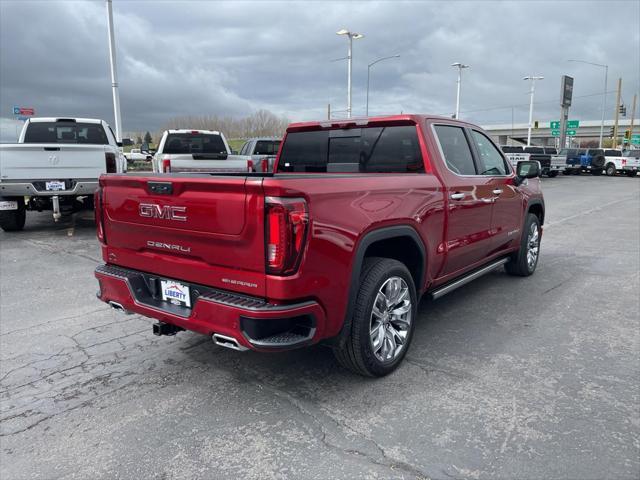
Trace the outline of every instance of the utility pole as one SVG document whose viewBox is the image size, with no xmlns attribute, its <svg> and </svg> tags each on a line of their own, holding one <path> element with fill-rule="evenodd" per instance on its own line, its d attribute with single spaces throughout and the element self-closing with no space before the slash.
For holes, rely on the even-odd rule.
<svg viewBox="0 0 640 480">
<path fill-rule="evenodd" d="M 460 100 L 461 82 L 462 69 L 468 68 L 471 66 L 459 62 L 455 62 L 450 66 L 458 68 L 457 82 L 456 99 L 455 115 L 455 119 L 459 119 Z"/>
<path fill-rule="evenodd" d="M 331 105 L 329 102 L 327 105 L 327 119 L 330 120 L 331 118 Z"/>
<path fill-rule="evenodd" d="M 353 39 L 360 39 L 364 37 L 364 35 L 359 33 L 351 32 L 346 29 L 342 29 L 335 33 L 338 35 L 347 35 L 349 43 L 347 60 L 348 64 L 347 79 L 347 118 L 351 118 L 352 114 L 352 55 Z"/>
<path fill-rule="evenodd" d="M 629 147 L 631 144 L 631 139 L 633 135 L 634 121 L 635 114 L 636 110 L 637 94 L 634 94 L 632 108 L 631 120 L 629 132 Z"/>
<path fill-rule="evenodd" d="M 615 111 L 614 132 L 613 139 L 612 148 L 616 148 L 618 141 L 618 135 L 619 113 L 619 108 L 621 93 L 622 79 L 619 77 L 618 82 L 617 93 L 615 105 Z"/>
<path fill-rule="evenodd" d="M 523 80 L 531 80 L 530 95 L 530 104 L 529 115 L 528 128 L 527 143 L 527 147 L 529 147 L 531 143 L 531 136 L 533 113 L 534 98 L 535 88 L 535 81 L 544 79 L 544 76 L 535 76 L 531 75 L 533 76 L 528 76 L 523 78 Z"/>
<path fill-rule="evenodd" d="M 106 4 L 108 23 L 109 48 L 112 90 L 116 136 L 117 143 L 122 141 L 122 131 L 119 94 L 118 87 L 116 64 L 115 46 L 113 20 L 112 7 L 112 0 L 106 0 Z"/>
</svg>

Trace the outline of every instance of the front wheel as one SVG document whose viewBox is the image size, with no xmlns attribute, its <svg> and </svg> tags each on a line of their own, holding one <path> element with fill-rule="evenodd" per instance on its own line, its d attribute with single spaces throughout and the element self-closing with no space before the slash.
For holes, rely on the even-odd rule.
<svg viewBox="0 0 640 480">
<path fill-rule="evenodd" d="M 626 172 L 627 176 L 632 177 L 636 177 L 637 175 L 637 171 L 633 170 L 629 170 Z"/>
<path fill-rule="evenodd" d="M 412 337 L 417 310 L 417 300 L 415 286 L 410 273 L 404 264 L 394 259 L 372 257 L 365 260 L 361 276 L 349 333 L 343 347 L 335 347 L 334 354 L 340 364 L 356 373 L 366 376 L 379 377 L 389 374 L 398 367 L 408 350 Z"/>
<path fill-rule="evenodd" d="M 528 276 L 533 274 L 537 266 L 540 251 L 541 229 L 539 218 L 535 215 L 531 213 L 527 215 L 519 251 L 511 258 L 509 262 L 505 264 L 505 269 L 510 275 L 521 276 Z"/>
<path fill-rule="evenodd" d="M 554 170 L 555 171 L 550 171 L 548 174 L 549 177 L 552 178 L 556 177 L 558 175 L 558 171 Z"/>
<path fill-rule="evenodd" d="M 616 169 L 615 165 L 610 163 L 611 164 L 608 164 L 605 171 L 607 176 L 615 176 L 616 174 Z"/>
</svg>

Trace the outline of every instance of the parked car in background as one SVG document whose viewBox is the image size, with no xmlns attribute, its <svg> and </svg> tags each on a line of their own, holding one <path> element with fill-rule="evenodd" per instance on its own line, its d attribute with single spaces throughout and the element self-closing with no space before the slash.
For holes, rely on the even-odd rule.
<svg viewBox="0 0 640 480">
<path fill-rule="evenodd" d="M 607 176 L 614 176 L 618 173 L 635 176 L 635 171 L 637 174 L 638 164 L 638 160 L 634 157 L 623 155 L 622 150 L 612 149 L 607 149 L 604 151 L 605 161 L 604 169 Z"/>
<path fill-rule="evenodd" d="M 520 161 L 524 161 L 528 160 L 529 155 L 524 155 L 524 150 L 522 146 L 510 146 L 506 145 L 501 147 L 501 149 L 512 166 L 515 169 Z"/>
<path fill-rule="evenodd" d="M 260 137 L 247 140 L 240 150 L 239 155 L 245 157 L 252 162 L 256 172 L 266 172 L 273 171 L 274 162 L 281 143 L 281 138 L 277 137 Z"/>
<path fill-rule="evenodd" d="M 499 149 L 481 128 L 462 121 L 423 115 L 400 115 L 334 122 L 309 122 L 289 125 L 273 173 L 189 175 L 102 176 L 96 198 L 97 233 L 105 263 L 94 271 L 99 283 L 98 298 L 121 311 L 133 312 L 157 319 L 152 331 L 158 335 L 172 335 L 186 329 L 210 336 L 216 344 L 236 350 L 280 351 L 324 342 L 332 347 L 340 364 L 362 375 L 385 376 L 401 363 L 413 338 L 421 295 L 438 298 L 503 265 L 511 275 L 528 276 L 536 271 L 545 212 L 537 161 L 520 162 L 515 173 Z"/>
<path fill-rule="evenodd" d="M 626 174 L 634 178 L 640 170 L 640 149 L 636 149 L 634 150 L 626 150 L 623 154 L 627 159 L 627 163 L 624 169 Z"/>
<path fill-rule="evenodd" d="M 63 214 L 93 207 L 93 194 L 98 186 L 98 177 L 104 173 L 126 173 L 126 160 L 109 125 L 104 120 L 81 118 L 32 118 L 25 122 L 17 144 L 0 144 L 0 227 L 6 231 L 15 231 L 23 229 L 27 210 L 52 210 L 55 222 Z"/>
<path fill-rule="evenodd" d="M 231 154 L 231 150 L 224 135 L 219 131 L 181 129 L 179 130 L 167 130 L 163 134 L 153 160 L 153 171 L 158 173 L 195 172 L 242 172 L 253 171 L 253 166 L 247 158 Z"/>
<path fill-rule="evenodd" d="M 592 148 L 590 149 L 583 149 L 579 150 L 579 156 L 572 156 L 567 158 L 567 167 L 568 173 L 579 174 L 584 171 L 590 172 L 593 175 L 601 175 L 605 164 L 604 149 Z"/>
<path fill-rule="evenodd" d="M 153 157 L 149 152 L 144 152 L 139 149 L 131 149 L 129 153 L 125 152 L 124 155 L 128 162 L 143 161 L 151 161 Z"/>
<path fill-rule="evenodd" d="M 511 164 L 515 169 L 520 161 L 538 161 L 542 169 L 542 174 L 552 177 L 557 176 L 559 172 L 564 170 L 566 164 L 562 163 L 557 159 L 552 163 L 551 159 L 557 152 L 555 148 L 551 147 L 542 147 L 532 146 L 528 147 L 512 146 L 502 146 L 501 148 Z"/>
</svg>

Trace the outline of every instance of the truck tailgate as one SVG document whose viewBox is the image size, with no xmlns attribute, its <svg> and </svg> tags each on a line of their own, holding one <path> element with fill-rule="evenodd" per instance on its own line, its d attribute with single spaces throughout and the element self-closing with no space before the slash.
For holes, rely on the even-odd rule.
<svg viewBox="0 0 640 480">
<path fill-rule="evenodd" d="M 63 144 L 12 144 L 0 146 L 0 179 L 7 180 L 65 179 L 69 178 L 96 179 L 106 171 L 105 147 L 101 145 Z"/>
<path fill-rule="evenodd" d="M 207 175 L 177 176 L 162 175 L 145 176 L 104 175 L 100 178 L 105 229 L 106 246 L 103 254 L 107 262 L 176 279 L 260 296 L 264 295 L 265 266 L 264 253 L 264 224 L 262 179 L 239 176 L 211 176 Z"/>
</svg>

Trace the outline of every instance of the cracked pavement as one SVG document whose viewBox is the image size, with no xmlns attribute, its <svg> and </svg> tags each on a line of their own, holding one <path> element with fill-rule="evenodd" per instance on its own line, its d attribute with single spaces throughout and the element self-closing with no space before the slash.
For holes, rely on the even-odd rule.
<svg viewBox="0 0 640 480">
<path fill-rule="evenodd" d="M 119 314 L 96 300 L 93 270 L 101 260 L 90 211 L 53 223 L 49 212 L 28 213 L 26 231 L 11 234 L 0 232 L 0 478 L 5 479 L 237 479 L 418 478 L 451 479 L 587 479 L 640 477 L 640 178 L 562 177 L 542 180 L 548 209 L 538 272 L 528 279 L 512 278 L 498 270 L 436 301 L 423 300 L 412 346 L 401 369 L 378 381 L 358 377 L 342 370 L 324 346 L 277 354 L 240 353 L 216 347 L 208 338 L 187 331 L 172 337 L 153 337 L 150 319 Z"/>
</svg>

